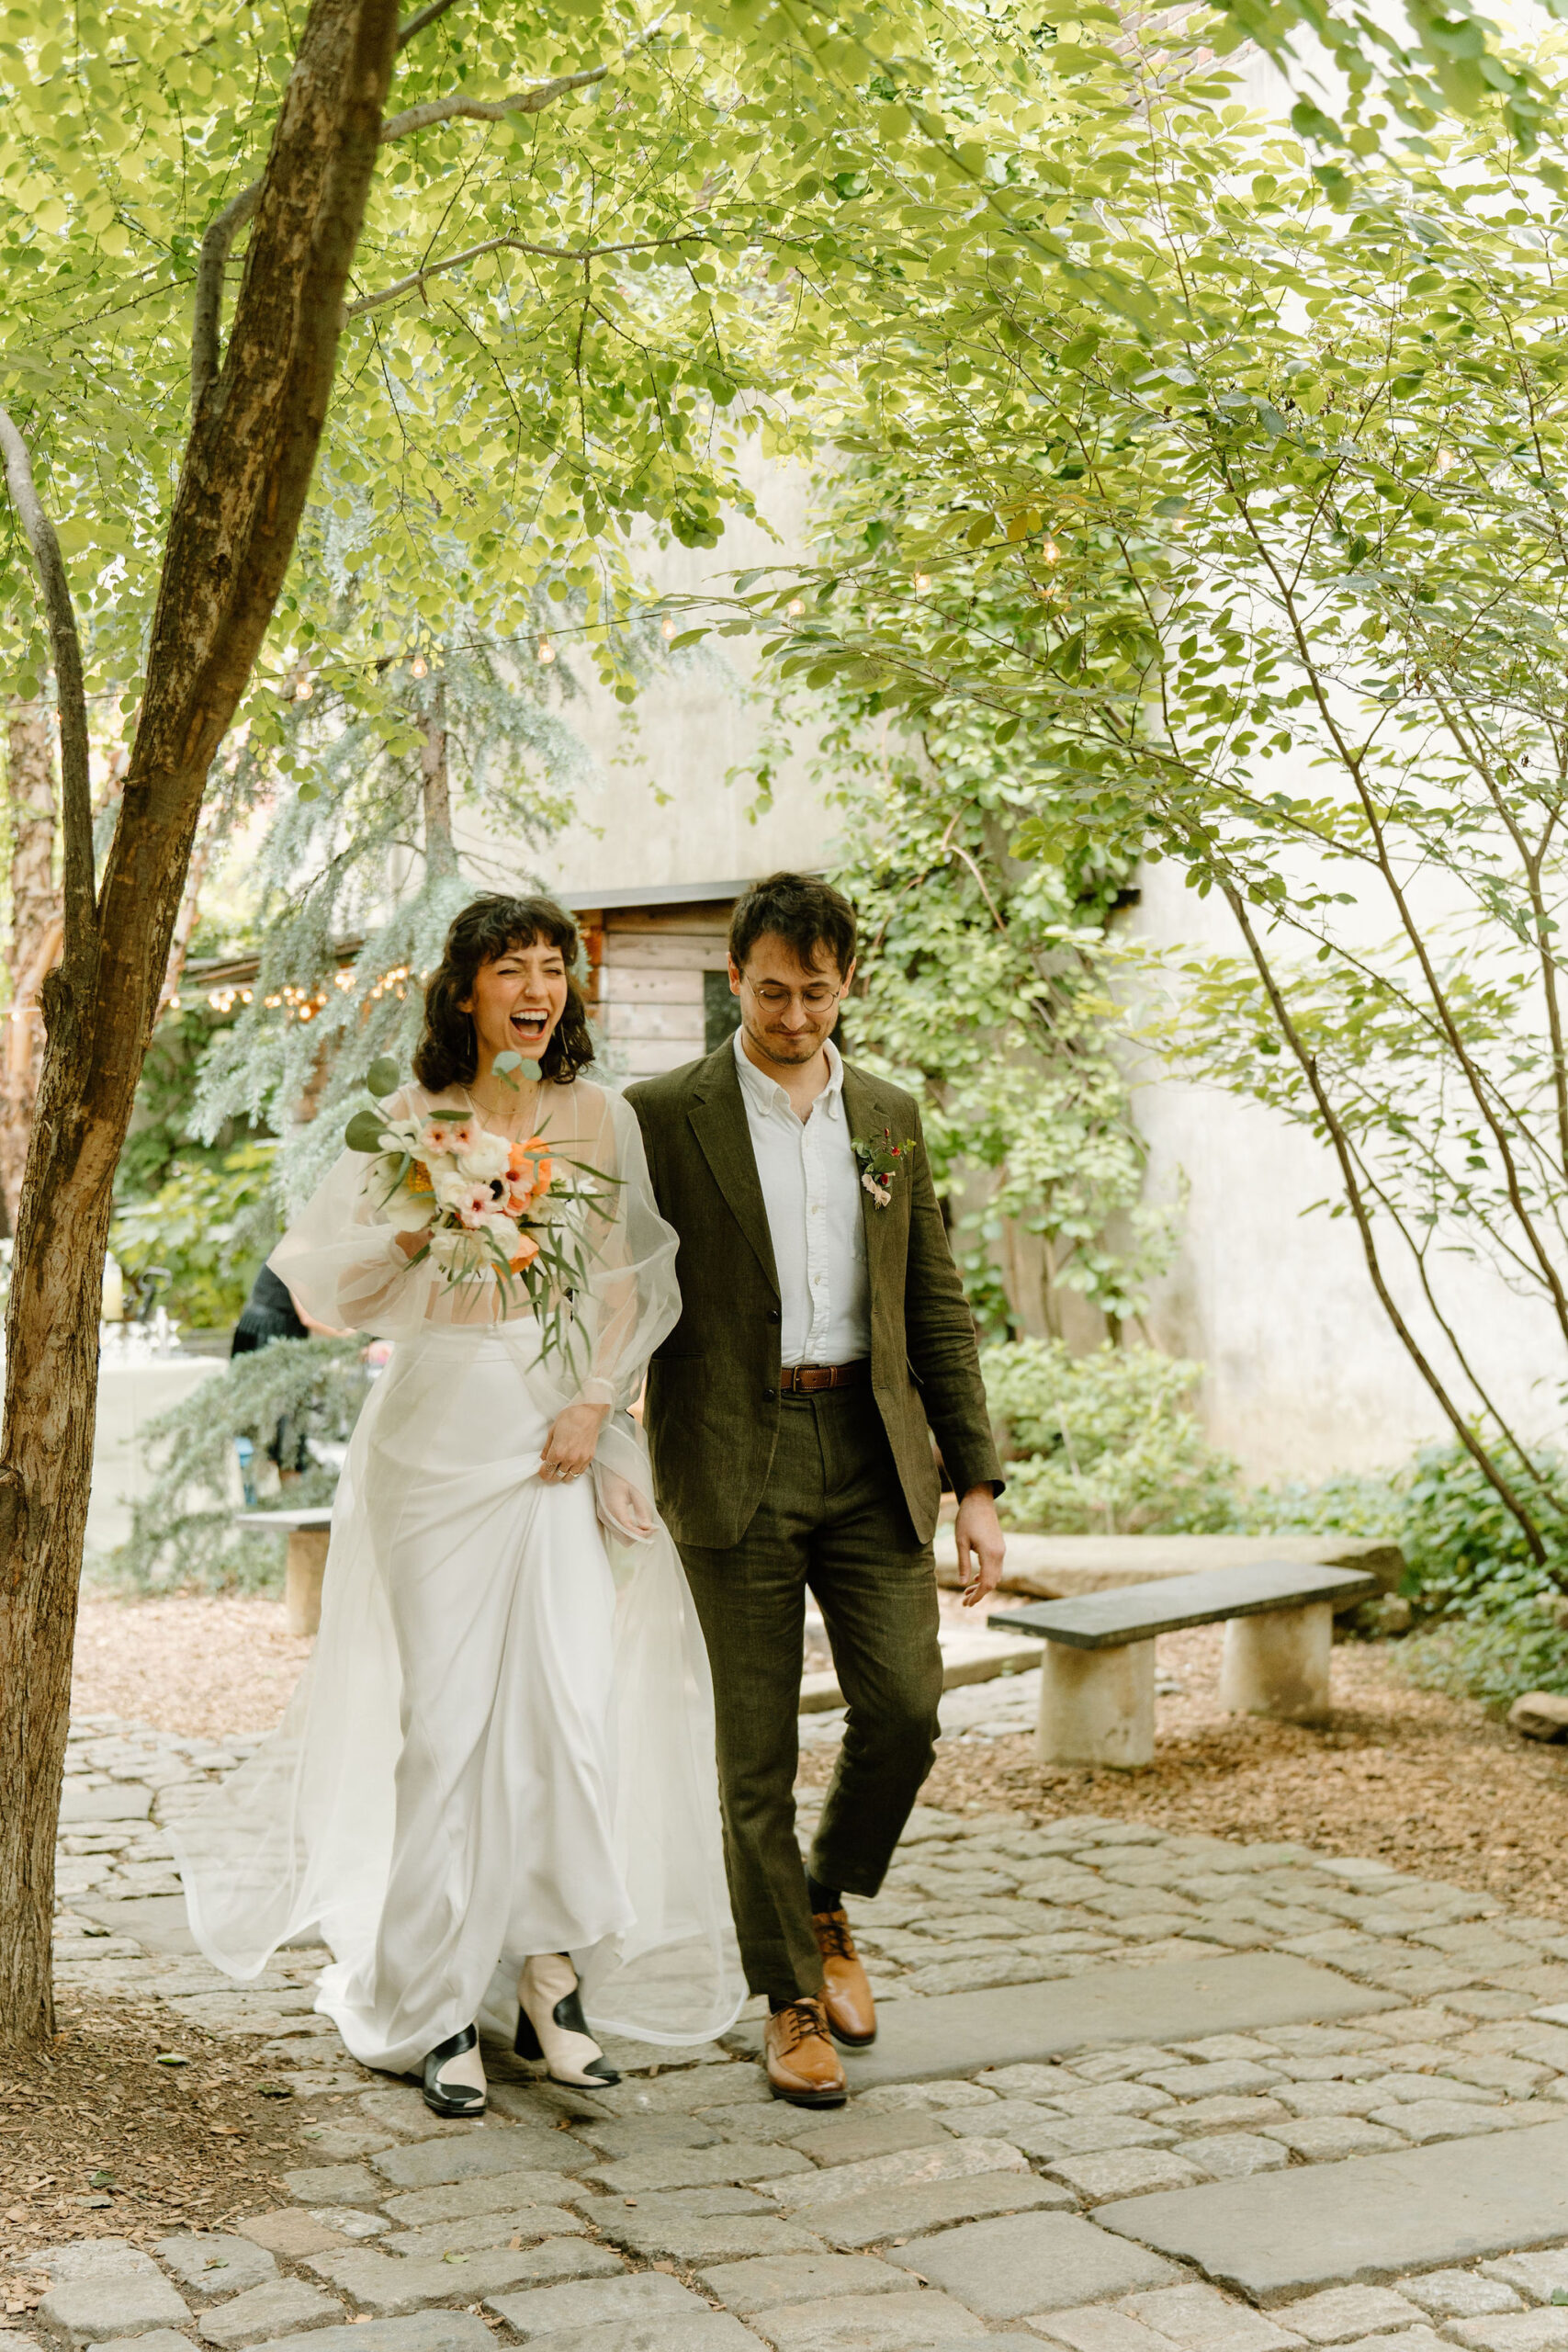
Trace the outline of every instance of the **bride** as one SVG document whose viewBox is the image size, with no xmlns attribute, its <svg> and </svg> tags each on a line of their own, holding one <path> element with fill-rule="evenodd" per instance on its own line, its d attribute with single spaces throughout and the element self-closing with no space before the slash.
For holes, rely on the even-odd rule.
<svg viewBox="0 0 1568 2352">
<path fill-rule="evenodd" d="M 642 1435 L 629 1416 L 649 1353 L 678 1319 L 674 1236 L 654 1210 L 636 1117 L 582 1073 L 593 1052 L 581 996 L 570 975 L 576 927 L 552 901 L 485 895 L 457 916 L 428 988 L 414 1085 L 385 1105 L 397 1117 L 452 1104 L 513 1142 L 543 1136 L 558 1161 L 591 1171 L 599 1197 L 585 1281 L 540 1322 L 523 1286 L 480 1273 L 452 1282 L 378 1208 L 365 1155 L 346 1150 L 269 1261 L 311 1318 L 396 1342 L 355 1429 L 335 1498 L 317 1647 L 274 1737 L 174 1831 L 194 1936 L 209 1960 L 239 1980 L 255 1977 L 279 1944 L 320 1935 L 333 1954 L 316 2002 L 367 2066 L 422 2073 L 425 2102 L 439 2115 L 478 2115 L 487 2098 L 477 2030 L 482 2020 L 566 2084 L 616 2082 L 595 2036 L 611 2030 L 660 2044 L 710 2038 L 731 2024 L 743 1996 L 723 1875 L 707 1658 L 672 1542 L 654 1513 Z M 509 1080 L 507 1055 L 538 1064 L 538 1082 Z"/>
</svg>

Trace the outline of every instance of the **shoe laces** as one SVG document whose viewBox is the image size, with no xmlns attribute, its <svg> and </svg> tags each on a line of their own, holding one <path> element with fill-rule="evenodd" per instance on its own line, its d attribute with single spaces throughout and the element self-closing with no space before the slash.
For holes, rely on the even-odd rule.
<svg viewBox="0 0 1568 2352">
<path fill-rule="evenodd" d="M 826 2021 L 820 2002 L 811 1997 L 802 1997 L 772 2015 L 772 2022 L 779 2037 L 782 2055 L 789 2055 L 807 2039 L 826 2034 Z"/>
<path fill-rule="evenodd" d="M 824 1960 L 832 1959 L 855 1960 L 856 1954 L 846 1913 L 841 1910 L 814 1915 L 814 1927 L 820 1954 Z"/>
</svg>

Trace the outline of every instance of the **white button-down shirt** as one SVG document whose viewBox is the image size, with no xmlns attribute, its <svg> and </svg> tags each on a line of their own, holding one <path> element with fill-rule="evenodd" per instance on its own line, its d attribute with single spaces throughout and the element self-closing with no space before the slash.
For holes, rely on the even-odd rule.
<svg viewBox="0 0 1568 2352">
<path fill-rule="evenodd" d="M 832 1042 L 825 1045 L 831 1076 L 804 1121 L 796 1114 L 784 1090 L 750 1060 L 739 1030 L 733 1045 L 768 1222 L 782 1299 L 781 1365 L 846 1363 L 871 1353 L 869 1281 L 861 1206 L 861 1185 L 842 1098 L 843 1062 Z"/>
</svg>

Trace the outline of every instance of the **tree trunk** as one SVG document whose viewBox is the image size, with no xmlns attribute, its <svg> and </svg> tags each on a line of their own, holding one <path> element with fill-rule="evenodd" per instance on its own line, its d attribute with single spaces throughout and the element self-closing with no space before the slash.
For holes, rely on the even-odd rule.
<svg viewBox="0 0 1568 2352">
<path fill-rule="evenodd" d="M 203 381 L 173 507 L 150 641 L 146 684 L 117 827 L 95 910 L 66 936 L 63 964 L 43 988 L 47 1048 L 21 1203 L 7 1327 L 3 1461 L 0 1464 L 0 2042 L 39 2042 L 53 2031 L 50 1965 L 54 1851 L 96 1404 L 100 1289 L 114 1176 L 164 977 L 209 768 L 248 680 L 291 557 L 331 392 L 346 282 L 369 188 L 398 31 L 393 0 L 312 0 L 274 133 L 223 367 Z"/>
<path fill-rule="evenodd" d="M 12 703 L 7 721 L 7 769 L 11 825 L 11 926 L 9 960 L 13 999 L 0 1068 L 0 1192 L 7 1233 L 15 1229 L 42 1060 L 43 1034 L 39 1000 L 43 981 L 58 959 L 62 940 L 62 897 L 54 876 L 56 800 L 51 729 L 47 708 L 39 703 Z"/>
<path fill-rule="evenodd" d="M 421 783 L 427 876 L 455 868 L 456 859 L 452 837 L 445 681 L 439 678 L 434 682 L 429 708 L 423 720 L 423 741 L 421 747 Z"/>
</svg>

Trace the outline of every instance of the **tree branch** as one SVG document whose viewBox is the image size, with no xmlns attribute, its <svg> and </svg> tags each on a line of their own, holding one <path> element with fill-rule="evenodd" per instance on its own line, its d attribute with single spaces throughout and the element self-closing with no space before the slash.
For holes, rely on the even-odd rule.
<svg viewBox="0 0 1568 2352">
<path fill-rule="evenodd" d="M 396 48 L 399 52 L 421 32 L 448 11 L 456 0 L 428 0 L 428 5 L 420 9 L 400 27 L 397 36 Z"/>
<path fill-rule="evenodd" d="M 241 228 L 254 215 L 264 184 L 259 178 L 245 188 L 213 218 L 203 236 L 198 261 L 192 329 L 191 384 L 193 412 L 219 371 L 219 345 L 224 274 L 232 242 Z"/>
<path fill-rule="evenodd" d="M 7 486 L 37 565 L 50 632 L 61 731 L 63 834 L 63 899 L 66 965 L 76 978 L 95 948 L 97 937 L 86 708 L 79 635 L 69 584 L 56 532 L 38 496 L 28 449 L 11 416 L 0 407 L 0 448 L 4 454 Z"/>
<path fill-rule="evenodd" d="M 263 184 L 258 178 L 232 199 L 209 223 L 201 243 L 193 314 L 191 375 L 193 411 L 218 373 L 221 304 L 225 270 L 234 237 L 255 212 Z M 490 121 L 542 110 L 560 96 L 604 80 L 611 68 L 605 65 L 554 79 L 492 103 L 456 96 L 411 108 L 383 123 L 378 138 L 382 144 L 446 119 L 461 118 Z M 453 5 L 453 0 L 431 0 L 433 4 L 409 21 L 399 37 L 399 46 Z M 366 304 L 350 306 L 344 315 L 353 316 Z M 398 293 L 418 282 L 411 279 Z"/>
<path fill-rule="evenodd" d="M 584 264 L 611 255 L 708 241 L 700 232 L 679 236 L 636 241 L 611 245 L 570 249 L 534 243 L 511 236 L 499 236 L 483 242 L 440 261 L 433 263 L 373 295 L 364 297 L 344 306 L 344 321 L 370 312 L 423 288 L 427 279 L 436 274 L 452 270 L 489 253 L 502 249 L 547 259 Z"/>
<path fill-rule="evenodd" d="M 561 76 L 496 101 L 483 101 L 457 96 L 424 103 L 389 119 L 379 132 L 382 144 L 448 119 L 468 119 L 485 121 L 503 119 L 513 115 L 540 112 L 560 96 L 604 80 L 610 69 L 608 64 Z"/>
<path fill-rule="evenodd" d="M 1338 1163 L 1348 1203 L 1356 1224 L 1371 1283 L 1393 1329 L 1464 1447 L 1522 1530 L 1533 1559 L 1544 1566 L 1547 1551 L 1535 1520 L 1468 1426 L 1392 1296 L 1383 1273 L 1368 1209 L 1358 1179 L 1349 1140 L 1323 1084 L 1314 1054 L 1309 1053 L 1293 1022 L 1238 891 L 1223 880 L 1222 888 L 1258 971 L 1278 1026 L 1312 1091 Z"/>
</svg>

